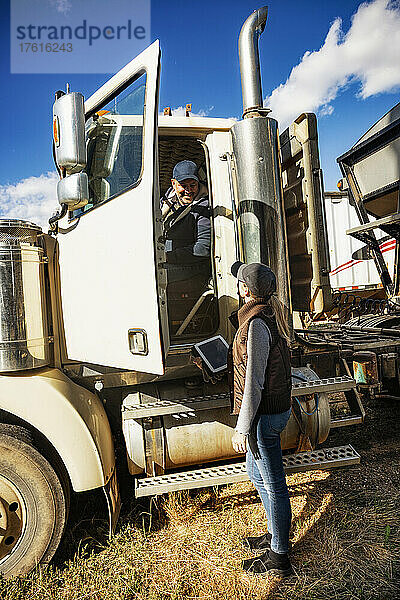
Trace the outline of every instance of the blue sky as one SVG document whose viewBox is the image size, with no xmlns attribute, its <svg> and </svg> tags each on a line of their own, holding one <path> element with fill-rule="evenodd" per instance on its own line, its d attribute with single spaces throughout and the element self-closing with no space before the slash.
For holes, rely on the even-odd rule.
<svg viewBox="0 0 400 600">
<path fill-rule="evenodd" d="M 260 55 L 264 98 L 268 98 L 281 124 L 305 110 L 314 110 L 319 117 L 320 151 L 326 190 L 335 189 L 340 174 L 336 162 L 337 156 L 349 149 L 367 128 L 399 101 L 400 70 L 397 65 L 400 54 L 400 7 L 397 1 L 375 0 L 360 8 L 361 2 L 354 0 L 314 1 L 270 0 L 267 28 L 260 40 Z M 178 107 L 192 101 L 194 113 L 203 111 L 213 117 L 240 117 L 242 108 L 237 48 L 237 38 L 243 21 L 259 5 L 252 0 L 210 0 L 186 2 L 182 0 L 152 0 L 151 5 L 151 40 L 160 39 L 162 51 L 160 106 Z M 36 198 L 51 191 L 54 181 L 48 181 L 47 173 L 54 170 L 51 152 L 52 105 L 56 89 L 64 89 L 68 80 L 73 91 L 80 91 L 87 97 L 111 75 L 93 74 L 10 75 L 9 6 L 7 1 L 1 0 L 2 11 L 1 32 L 1 102 L 3 113 L 0 173 L 0 211 L 5 215 L 9 204 L 21 209 L 17 216 L 21 217 L 24 191 Z M 18 188 L 22 181 L 29 179 L 30 185 Z M 42 4 L 53 0 L 31 0 Z M 352 26 L 352 17 L 357 14 Z"/>
</svg>

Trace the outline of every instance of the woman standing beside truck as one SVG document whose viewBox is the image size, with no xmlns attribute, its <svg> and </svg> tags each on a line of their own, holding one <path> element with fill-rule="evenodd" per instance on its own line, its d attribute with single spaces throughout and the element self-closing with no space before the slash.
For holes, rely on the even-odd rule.
<svg viewBox="0 0 400 600">
<path fill-rule="evenodd" d="M 291 369 L 288 343 L 290 336 L 288 323 L 284 316 L 283 307 L 276 295 L 276 278 L 272 270 L 264 264 L 258 263 L 245 264 L 238 262 L 232 266 L 231 272 L 238 279 L 240 296 L 244 299 L 245 303 L 236 314 L 238 327 L 232 346 L 232 376 L 231 388 L 234 414 L 239 414 L 232 442 L 235 452 L 246 452 L 246 466 L 249 477 L 258 491 L 266 512 L 268 532 L 260 536 L 246 538 L 245 545 L 252 550 L 265 550 L 260 556 L 243 561 L 243 568 L 249 572 L 287 576 L 293 573 L 288 555 L 291 508 L 282 460 L 280 436 L 288 421 L 291 411 Z"/>
</svg>

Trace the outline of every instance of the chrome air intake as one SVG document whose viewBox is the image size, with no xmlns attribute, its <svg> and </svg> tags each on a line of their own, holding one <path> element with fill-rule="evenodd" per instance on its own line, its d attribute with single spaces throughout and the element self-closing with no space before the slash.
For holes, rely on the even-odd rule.
<svg viewBox="0 0 400 600">
<path fill-rule="evenodd" d="M 0 372 L 16 371 L 35 368 L 49 364 L 49 344 L 44 277 L 44 253 L 38 242 L 42 231 L 37 225 L 23 221 L 0 219 L 0 288 L 1 292 L 0 315 Z"/>
</svg>

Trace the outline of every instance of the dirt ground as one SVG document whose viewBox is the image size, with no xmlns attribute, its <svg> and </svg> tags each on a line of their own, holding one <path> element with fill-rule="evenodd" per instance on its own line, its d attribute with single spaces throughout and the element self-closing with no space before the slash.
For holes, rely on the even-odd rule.
<svg viewBox="0 0 400 600">
<path fill-rule="evenodd" d="M 366 410 L 366 415 L 364 424 L 332 430 L 323 446 L 330 446 L 351 443 L 356 450 L 361 456 L 361 462 L 359 466 L 355 466 L 348 470 L 343 470 L 343 476 L 338 475 L 343 491 L 356 489 L 371 492 L 375 491 L 392 497 L 397 496 L 400 490 L 400 400 L 368 399 L 363 398 L 363 403 Z"/>
</svg>

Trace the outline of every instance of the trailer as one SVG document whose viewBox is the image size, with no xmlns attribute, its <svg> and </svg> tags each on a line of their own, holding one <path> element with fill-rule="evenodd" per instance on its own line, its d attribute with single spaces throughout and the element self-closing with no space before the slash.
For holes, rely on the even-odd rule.
<svg viewBox="0 0 400 600">
<path fill-rule="evenodd" d="M 329 276 L 333 292 L 349 292 L 370 297 L 374 294 L 382 295 L 382 284 L 369 247 L 360 240 L 346 234 L 346 231 L 360 224 L 355 208 L 350 199 L 347 191 L 324 192 L 331 270 Z M 394 253 L 396 241 L 393 237 L 386 235 L 381 231 L 377 231 L 377 240 L 388 271 L 392 278 L 394 273 Z"/>
<path fill-rule="evenodd" d="M 227 318 L 239 305 L 237 285 L 229 270 L 235 260 L 267 262 L 278 276 L 278 296 L 293 317 L 292 371 L 293 377 L 293 412 L 282 437 L 286 473 L 356 464 L 361 458 L 351 445 L 318 448 L 335 428 L 362 423 L 365 415 L 360 392 L 378 395 L 386 384 L 398 389 L 398 316 L 385 296 L 384 320 L 373 322 L 373 332 L 358 331 L 371 321 L 354 321 L 354 306 L 344 324 L 330 283 L 330 261 L 322 174 L 319 157 L 316 115 L 303 113 L 284 133 L 263 106 L 257 43 L 267 21 L 267 6 L 253 12 L 242 26 L 239 41 L 244 113 L 241 121 L 190 116 L 176 117 L 167 109 L 159 117 L 158 94 L 160 67 L 160 42 L 155 42 L 85 100 L 79 92 L 57 92 L 54 107 L 54 155 L 60 178 L 58 185 L 59 213 L 51 218 L 48 234 L 32 223 L 14 220 L 0 221 L 0 285 L 2 289 L 0 363 L 0 571 L 7 577 L 28 572 L 38 564 L 50 562 L 66 527 L 70 494 L 102 487 L 107 501 L 111 533 L 115 529 L 120 503 L 113 438 L 123 433 L 129 471 L 132 476 L 131 497 L 165 494 L 171 491 L 244 481 L 247 477 L 242 456 L 236 456 L 230 443 L 236 419 L 231 413 L 227 377 L 202 373 L 193 362 L 193 345 L 221 336 L 230 344 L 235 333 Z M 200 293 L 186 289 L 187 314 L 176 319 L 168 287 L 162 217 L 159 200 L 168 187 L 174 164 L 183 159 L 195 160 L 209 192 L 212 232 L 209 282 Z M 340 394 L 347 409 L 341 414 L 331 410 L 331 393 Z M 382 262 L 375 244 L 371 250 L 382 274 Z"/>
</svg>

